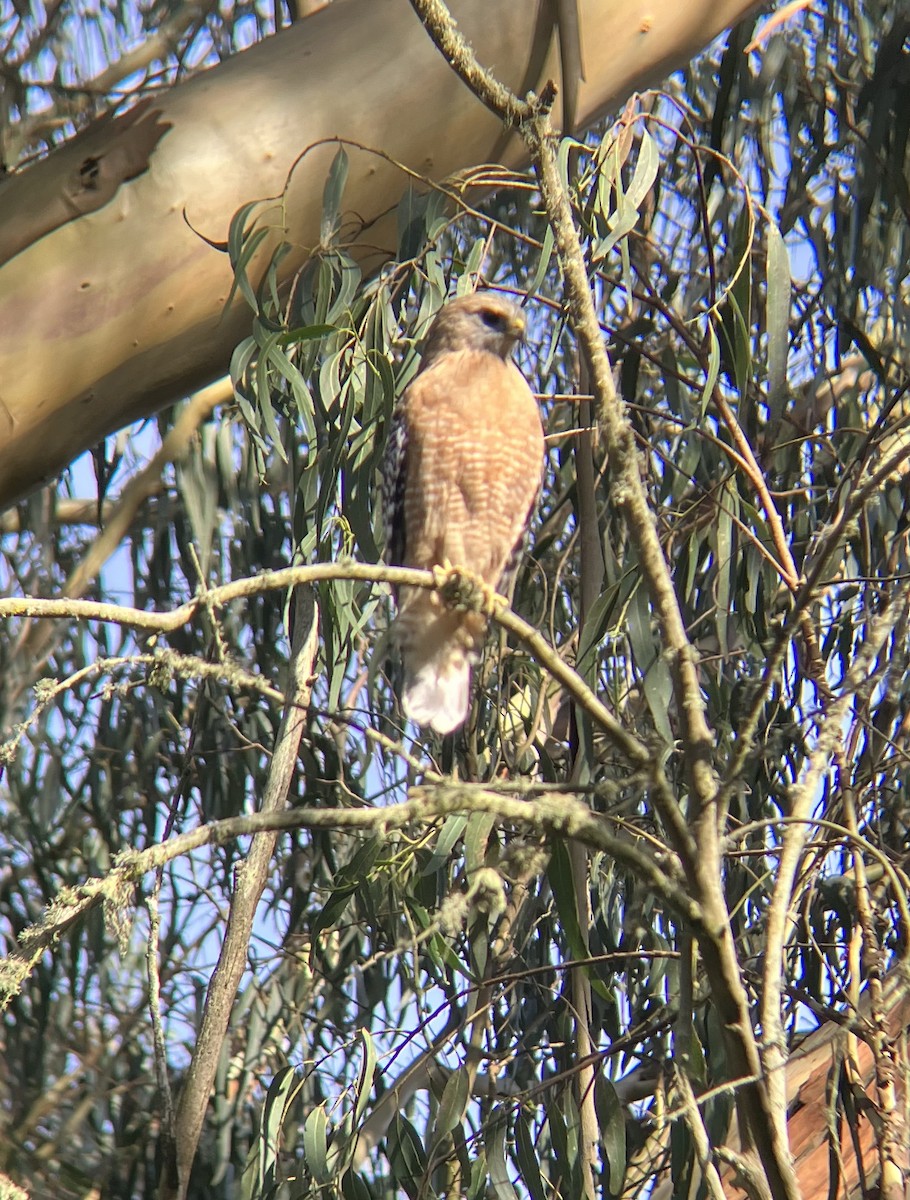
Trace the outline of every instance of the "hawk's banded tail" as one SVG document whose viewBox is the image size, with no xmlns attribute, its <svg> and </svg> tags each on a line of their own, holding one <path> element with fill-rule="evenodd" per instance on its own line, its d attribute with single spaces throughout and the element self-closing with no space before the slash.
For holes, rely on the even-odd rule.
<svg viewBox="0 0 910 1200">
<path fill-rule="evenodd" d="M 401 650 L 403 670 L 402 707 L 406 716 L 417 724 L 431 727 L 439 733 L 449 733 L 466 720 L 470 705 L 471 671 L 484 637 L 487 620 L 479 613 L 462 613 L 442 610 L 421 596 L 404 609 L 395 625 L 396 640 Z"/>
</svg>

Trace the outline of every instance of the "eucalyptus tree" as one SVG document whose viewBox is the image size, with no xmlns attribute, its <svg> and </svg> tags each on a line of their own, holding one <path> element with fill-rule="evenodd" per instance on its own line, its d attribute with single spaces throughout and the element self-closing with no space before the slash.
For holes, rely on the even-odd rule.
<svg viewBox="0 0 910 1200">
<path fill-rule="evenodd" d="M 528 102 L 496 92 L 461 46 L 450 52 L 465 82 L 518 122 L 526 153 L 445 181 L 386 160 L 386 147 L 334 145 L 319 178 L 318 244 L 302 256 L 253 197 L 237 209 L 222 246 L 231 267 L 232 377 L 96 450 L 91 504 L 83 465 L 9 515 L 4 536 L 3 755 L 3 1145 L 0 1169 L 35 1195 L 495 1195 L 574 1196 L 858 1194 L 875 1181 L 891 1196 L 908 1164 L 899 1082 L 906 1025 L 907 873 L 906 186 L 901 85 L 907 29 L 900 5 L 855 2 L 744 22 L 653 91 L 635 95 L 587 132 L 560 139 L 548 133 L 547 88 Z M 392 405 L 417 367 L 422 334 L 445 297 L 481 286 L 498 288 L 525 304 L 530 334 L 518 362 L 540 399 L 548 438 L 545 484 L 509 609 L 498 613 L 478 671 L 471 717 L 453 738 L 432 737 L 402 721 L 388 640 L 389 582 L 375 497 Z M 371 156 L 397 179 L 392 244 L 371 264 L 372 227 L 355 201 L 357 164 Z"/>
</svg>

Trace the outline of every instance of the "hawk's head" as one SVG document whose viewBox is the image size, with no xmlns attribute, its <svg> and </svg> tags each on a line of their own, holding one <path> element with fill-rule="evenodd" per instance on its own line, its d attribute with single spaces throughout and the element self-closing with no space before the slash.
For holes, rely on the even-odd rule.
<svg viewBox="0 0 910 1200">
<path fill-rule="evenodd" d="M 423 366 L 445 353 L 467 350 L 484 351 L 508 360 L 515 345 L 524 335 L 526 324 L 522 310 L 509 299 L 495 292 L 480 292 L 450 301 L 438 313 L 429 331 L 423 357 Z"/>
</svg>

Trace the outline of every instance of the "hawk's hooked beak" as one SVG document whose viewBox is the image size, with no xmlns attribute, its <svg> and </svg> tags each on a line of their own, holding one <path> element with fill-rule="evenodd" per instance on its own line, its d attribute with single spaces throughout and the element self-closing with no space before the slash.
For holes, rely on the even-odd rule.
<svg viewBox="0 0 910 1200">
<path fill-rule="evenodd" d="M 514 317 L 510 318 L 507 330 L 508 334 L 517 341 L 523 341 L 527 326 L 524 314 L 516 310 Z"/>
</svg>

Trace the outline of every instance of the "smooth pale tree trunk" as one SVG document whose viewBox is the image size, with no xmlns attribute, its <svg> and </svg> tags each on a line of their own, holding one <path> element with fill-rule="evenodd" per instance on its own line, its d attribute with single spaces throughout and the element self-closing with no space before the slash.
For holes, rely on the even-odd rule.
<svg viewBox="0 0 910 1200">
<path fill-rule="evenodd" d="M 208 243 L 225 243 L 233 214 L 248 201 L 285 195 L 283 203 L 262 204 L 263 216 L 300 249 L 283 264 L 289 274 L 318 242 L 324 181 L 337 146 L 314 144 L 340 136 L 376 150 L 434 180 L 488 160 L 501 138 L 498 123 L 457 79 L 427 37 L 407 0 L 336 0 L 333 4 L 274 37 L 152 99 L 140 113 L 100 124 L 0 188 L 0 508 L 29 492 L 109 432 L 180 397 L 227 369 L 232 350 L 248 329 L 249 312 L 239 299 L 225 312 L 232 279 L 227 255 Z M 751 0 L 623 0 L 578 0 L 585 78 L 578 88 L 578 125 L 582 126 L 622 102 L 631 91 L 654 84 L 755 6 Z M 532 55 L 539 0 L 452 0 L 451 8 L 485 64 L 507 83 L 518 88 Z M 407 180 L 401 170 L 374 154 L 353 150 L 344 207 L 369 222 L 354 252 L 368 267 L 394 248 L 394 222 L 378 219 L 399 201 Z M 559 78 L 555 39 L 540 78 Z M 503 157 L 517 163 L 521 148 L 514 136 Z"/>
</svg>

